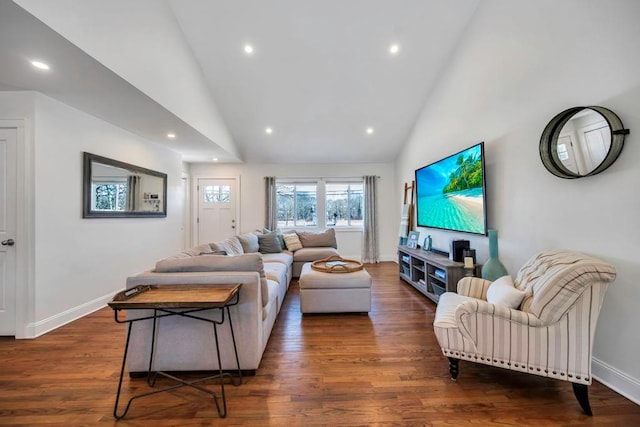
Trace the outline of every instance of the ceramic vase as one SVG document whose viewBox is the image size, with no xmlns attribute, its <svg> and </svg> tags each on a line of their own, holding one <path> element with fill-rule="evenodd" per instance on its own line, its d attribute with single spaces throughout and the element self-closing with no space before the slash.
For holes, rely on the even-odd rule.
<svg viewBox="0 0 640 427">
<path fill-rule="evenodd" d="M 488 230 L 489 244 L 489 249 L 490 257 L 484 264 L 482 268 L 482 278 L 492 281 L 508 274 L 507 270 L 498 258 L 498 247 L 497 230 L 492 230 Z"/>
</svg>

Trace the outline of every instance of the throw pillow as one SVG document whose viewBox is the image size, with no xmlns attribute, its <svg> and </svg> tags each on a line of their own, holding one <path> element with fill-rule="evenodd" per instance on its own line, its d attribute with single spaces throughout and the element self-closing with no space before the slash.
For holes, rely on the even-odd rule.
<svg viewBox="0 0 640 427">
<path fill-rule="evenodd" d="M 286 246 L 286 248 L 290 251 L 295 252 L 295 251 L 303 248 L 298 236 L 295 232 L 291 234 L 283 234 L 283 238 L 285 242 Z"/>
<path fill-rule="evenodd" d="M 510 308 L 515 309 L 519 307 L 525 295 L 525 292 L 515 288 L 512 278 L 507 275 L 495 280 L 489 287 L 487 291 L 487 302 L 498 305 L 506 306 Z"/>
<path fill-rule="evenodd" d="M 280 243 L 282 249 L 285 249 L 286 247 L 283 236 L 282 232 L 278 227 L 275 231 Z M 266 228 L 263 228 L 262 231 L 263 234 L 267 234 L 272 232 L 272 231 Z"/>
<path fill-rule="evenodd" d="M 281 253 L 282 249 L 280 242 L 275 231 L 274 232 L 263 234 L 257 236 L 259 247 L 259 253 Z"/>
<path fill-rule="evenodd" d="M 240 242 L 236 236 L 233 236 L 222 241 L 210 243 L 211 249 L 214 251 L 223 251 L 230 255 L 240 255 L 244 254 L 243 248 Z"/>
<path fill-rule="evenodd" d="M 236 236 L 241 243 L 244 253 L 254 253 L 259 251 L 259 247 L 258 236 L 254 233 L 247 233 Z"/>
<path fill-rule="evenodd" d="M 335 230 L 331 228 L 321 232 L 317 233 L 303 232 L 297 232 L 300 241 L 303 247 L 332 247 L 337 249 L 337 244 L 335 236 Z"/>
</svg>

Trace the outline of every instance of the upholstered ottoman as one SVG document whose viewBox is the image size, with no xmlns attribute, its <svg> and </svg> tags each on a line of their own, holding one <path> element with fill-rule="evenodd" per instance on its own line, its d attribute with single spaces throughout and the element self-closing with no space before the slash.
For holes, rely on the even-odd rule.
<svg viewBox="0 0 640 427">
<path fill-rule="evenodd" d="M 302 268 L 299 280 L 300 292 L 300 309 L 302 313 L 333 313 L 356 312 L 369 312 L 371 308 L 371 277 L 365 269 L 348 273 L 326 273 L 313 270 L 310 263 L 305 263 Z"/>
</svg>

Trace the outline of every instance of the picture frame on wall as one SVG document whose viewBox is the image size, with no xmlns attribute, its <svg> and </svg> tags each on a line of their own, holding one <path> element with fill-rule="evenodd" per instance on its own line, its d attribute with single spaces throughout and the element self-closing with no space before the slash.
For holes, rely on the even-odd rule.
<svg viewBox="0 0 640 427">
<path fill-rule="evenodd" d="M 407 242 L 407 246 L 408 248 L 417 249 L 418 245 L 418 242 L 420 233 L 417 231 L 410 231 L 408 234 Z"/>
</svg>

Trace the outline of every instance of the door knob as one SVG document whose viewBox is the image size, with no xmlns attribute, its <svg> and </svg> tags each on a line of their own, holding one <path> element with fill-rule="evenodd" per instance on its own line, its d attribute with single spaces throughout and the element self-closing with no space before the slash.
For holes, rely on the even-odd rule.
<svg viewBox="0 0 640 427">
<path fill-rule="evenodd" d="M 13 246 L 15 243 L 16 242 L 12 239 L 8 239 L 1 242 L 1 245 L 6 246 Z"/>
</svg>

